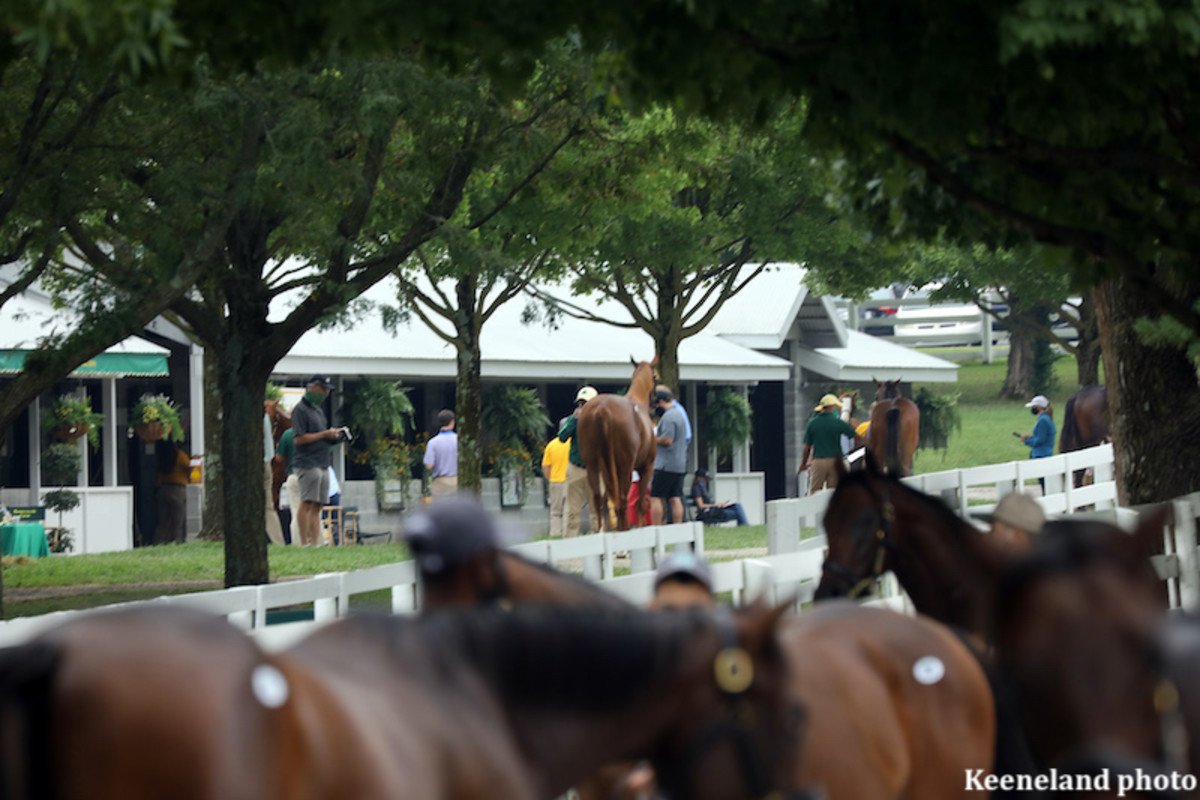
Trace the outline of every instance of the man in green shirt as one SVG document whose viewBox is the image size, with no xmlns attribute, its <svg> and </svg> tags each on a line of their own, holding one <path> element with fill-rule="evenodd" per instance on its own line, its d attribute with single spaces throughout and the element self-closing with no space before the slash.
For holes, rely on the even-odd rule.
<svg viewBox="0 0 1200 800">
<path fill-rule="evenodd" d="M 841 405 L 840 401 L 834 394 L 826 394 L 821 399 L 815 410 L 819 412 L 807 425 L 804 437 L 804 446 L 800 471 L 811 468 L 810 493 L 826 488 L 835 488 L 840 473 L 839 463 L 843 458 L 840 436 L 856 437 L 855 429 L 837 416 Z"/>
</svg>

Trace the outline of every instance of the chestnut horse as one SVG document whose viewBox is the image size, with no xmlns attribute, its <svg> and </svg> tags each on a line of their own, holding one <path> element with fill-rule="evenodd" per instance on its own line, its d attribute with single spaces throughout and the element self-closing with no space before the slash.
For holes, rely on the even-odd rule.
<svg viewBox="0 0 1200 800">
<path fill-rule="evenodd" d="M 877 391 L 870 415 L 870 426 L 867 433 L 867 448 L 887 473 L 902 477 L 911 474 L 914 454 L 919 442 L 919 409 L 913 401 L 900 395 L 900 380 L 882 382 L 876 381 Z"/>
<path fill-rule="evenodd" d="M 1173 784 L 1179 777 L 1192 775 L 1200 761 L 1200 623 L 1195 616 L 1167 616 L 1161 602 L 1162 584 L 1150 569 L 1149 559 L 1161 541 L 1167 509 L 1143 516 L 1134 534 L 1101 538 L 1077 531 L 1039 541 L 1031 555 L 1006 574 L 996 608 L 997 655 L 1019 688 L 1020 708 L 1040 763 L 1066 774 L 1095 775 L 1106 769 L 1113 792 L 1142 797 L 1200 797 L 1193 777 L 1191 786 Z"/>
<path fill-rule="evenodd" d="M 0 779 L 4 796 L 119 798 L 352 798 L 414 800 L 528 799 L 553 797 L 604 763 L 626 758 L 649 757 L 671 794 L 703 799 L 788 796 L 788 755 L 794 751 L 798 716 L 774 633 L 780 611 L 758 607 L 720 615 L 567 609 L 445 611 L 414 619 L 363 615 L 332 622 L 284 653 L 265 654 L 250 637 L 215 617 L 177 608 L 144 608 L 97 614 L 62 626 L 25 645 L 0 652 Z"/>
<path fill-rule="evenodd" d="M 777 637 L 791 672 L 791 694 L 803 700 L 807 719 L 805 738 L 791 755 L 792 785 L 819 788 L 832 800 L 911 797 L 932 800 L 969 797 L 963 786 L 963 769 L 991 768 L 994 746 L 993 704 L 984 673 L 967 648 L 937 624 L 851 604 L 816 610 L 779 626 Z M 471 561 L 436 574 L 421 573 L 427 606 L 498 602 L 576 605 L 626 605 L 623 601 L 594 584 L 529 561 L 500 548 L 482 550 Z M 595 784 L 579 785 L 581 797 L 609 797 L 589 793 Z"/>
<path fill-rule="evenodd" d="M 600 394 L 585 404 L 579 415 L 577 433 L 580 456 L 583 460 L 592 497 L 590 516 L 593 531 L 610 528 L 610 511 L 615 510 L 619 530 L 628 530 L 629 524 L 625 510 L 632 480 L 632 472 L 636 469 L 640 476 L 636 509 L 639 519 L 649 508 L 649 490 L 657 450 L 650 413 L 650 400 L 655 384 L 654 368 L 658 360 L 656 355 L 651 362 L 631 362 L 635 367 L 630 386 L 624 395 Z"/>
</svg>

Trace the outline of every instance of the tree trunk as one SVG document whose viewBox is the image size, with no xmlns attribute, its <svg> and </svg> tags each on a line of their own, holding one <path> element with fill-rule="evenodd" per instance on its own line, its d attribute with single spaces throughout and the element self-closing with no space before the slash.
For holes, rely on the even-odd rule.
<svg viewBox="0 0 1200 800">
<path fill-rule="evenodd" d="M 1098 385 L 1100 381 L 1099 374 L 1099 366 L 1101 355 L 1101 349 L 1096 314 L 1096 304 L 1094 292 L 1089 290 L 1084 292 L 1083 298 L 1079 312 L 1078 336 L 1077 347 L 1075 354 L 1079 386 Z"/>
<path fill-rule="evenodd" d="M 1034 347 L 1034 336 L 1022 327 L 1013 325 L 1010 329 L 1010 347 L 1004 384 L 999 393 L 999 397 L 1007 399 L 1016 399 L 1027 398 L 1032 395 L 1035 356 Z"/>
<path fill-rule="evenodd" d="M 456 285 L 458 309 L 456 349 L 457 365 L 455 408 L 458 439 L 458 486 L 461 491 L 468 491 L 478 494 L 481 489 L 482 447 L 481 422 L 481 360 L 480 339 L 481 323 L 475 312 L 476 300 L 475 277 L 469 276 L 459 280 Z"/>
<path fill-rule="evenodd" d="M 667 386 L 675 395 L 678 400 L 680 393 L 680 373 L 678 357 L 679 339 L 678 334 L 669 328 L 666 333 L 658 332 L 654 333 L 656 354 L 659 358 L 657 369 L 660 384 Z M 639 355 L 634 355 L 638 360 L 643 358 Z"/>
<path fill-rule="evenodd" d="M 1168 500 L 1200 489 L 1200 472 L 1194 466 L 1200 462 L 1200 399 L 1195 365 L 1181 348 L 1147 346 L 1133 327 L 1138 319 L 1162 313 L 1131 280 L 1119 278 L 1103 282 L 1094 292 L 1104 361 L 1115 456 L 1119 498 L 1122 505 L 1135 505 Z"/>
<path fill-rule="evenodd" d="M 204 436 L 203 449 L 204 459 L 203 470 L 204 502 L 200 538 L 212 541 L 223 541 L 225 532 L 224 499 L 224 464 L 222 453 L 224 404 L 210 394 L 204 405 Z M 204 384 L 210 387 L 220 386 L 219 367 L 216 351 L 212 346 L 205 346 L 203 365 Z"/>
</svg>

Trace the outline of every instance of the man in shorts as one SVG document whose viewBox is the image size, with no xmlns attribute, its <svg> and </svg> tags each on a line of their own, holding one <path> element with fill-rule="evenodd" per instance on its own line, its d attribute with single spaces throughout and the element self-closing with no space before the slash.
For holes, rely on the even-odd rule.
<svg viewBox="0 0 1200 800">
<path fill-rule="evenodd" d="M 301 546 L 315 546 L 319 543 L 320 511 L 329 498 L 329 474 L 332 446 L 344 436 L 340 429 L 330 428 L 323 407 L 324 402 L 333 388 L 332 380 L 326 375 L 314 375 L 308 383 L 304 397 L 293 410 L 294 449 L 292 469 L 298 480 L 300 491 L 300 507 L 297 511 Z"/>
<path fill-rule="evenodd" d="M 684 521 L 683 504 L 683 487 L 686 470 L 687 440 L 687 425 L 675 402 L 672 392 L 663 386 L 655 390 L 654 399 L 655 406 L 662 412 L 656 431 L 656 440 L 658 447 L 651 486 L 652 516 L 654 524 L 662 524 L 664 516 L 664 501 L 669 502 L 672 522 L 679 523 Z"/>
</svg>

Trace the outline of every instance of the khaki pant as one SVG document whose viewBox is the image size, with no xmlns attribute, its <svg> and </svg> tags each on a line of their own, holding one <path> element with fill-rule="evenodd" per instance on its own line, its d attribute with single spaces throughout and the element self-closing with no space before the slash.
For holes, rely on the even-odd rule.
<svg viewBox="0 0 1200 800">
<path fill-rule="evenodd" d="M 563 536 L 572 537 L 578 535 L 582 514 L 582 509 L 585 504 L 590 493 L 586 470 L 582 467 L 569 463 L 567 469 L 566 484 L 566 528 Z M 592 531 L 599 531 L 599 518 L 595 513 L 589 512 Z"/>
<path fill-rule="evenodd" d="M 441 476 L 432 478 L 431 482 L 430 491 L 431 495 L 435 497 L 448 495 L 456 493 L 458 489 L 457 476 Z"/>
<path fill-rule="evenodd" d="M 841 457 L 833 458 L 814 458 L 812 464 L 811 479 L 809 491 L 810 494 L 825 488 L 835 488 L 837 484 L 839 475 L 837 462 L 841 461 Z"/>
<path fill-rule="evenodd" d="M 565 516 L 567 495 L 566 490 L 566 481 L 561 482 L 549 482 L 548 487 L 548 492 L 550 515 L 550 537 L 563 537 L 565 526 Z"/>
<path fill-rule="evenodd" d="M 272 467 L 270 462 L 265 462 L 265 488 L 266 494 L 265 498 L 266 506 L 265 516 L 266 532 L 270 542 L 281 545 L 285 544 L 279 514 L 275 509 L 272 489 L 273 479 Z"/>
</svg>

